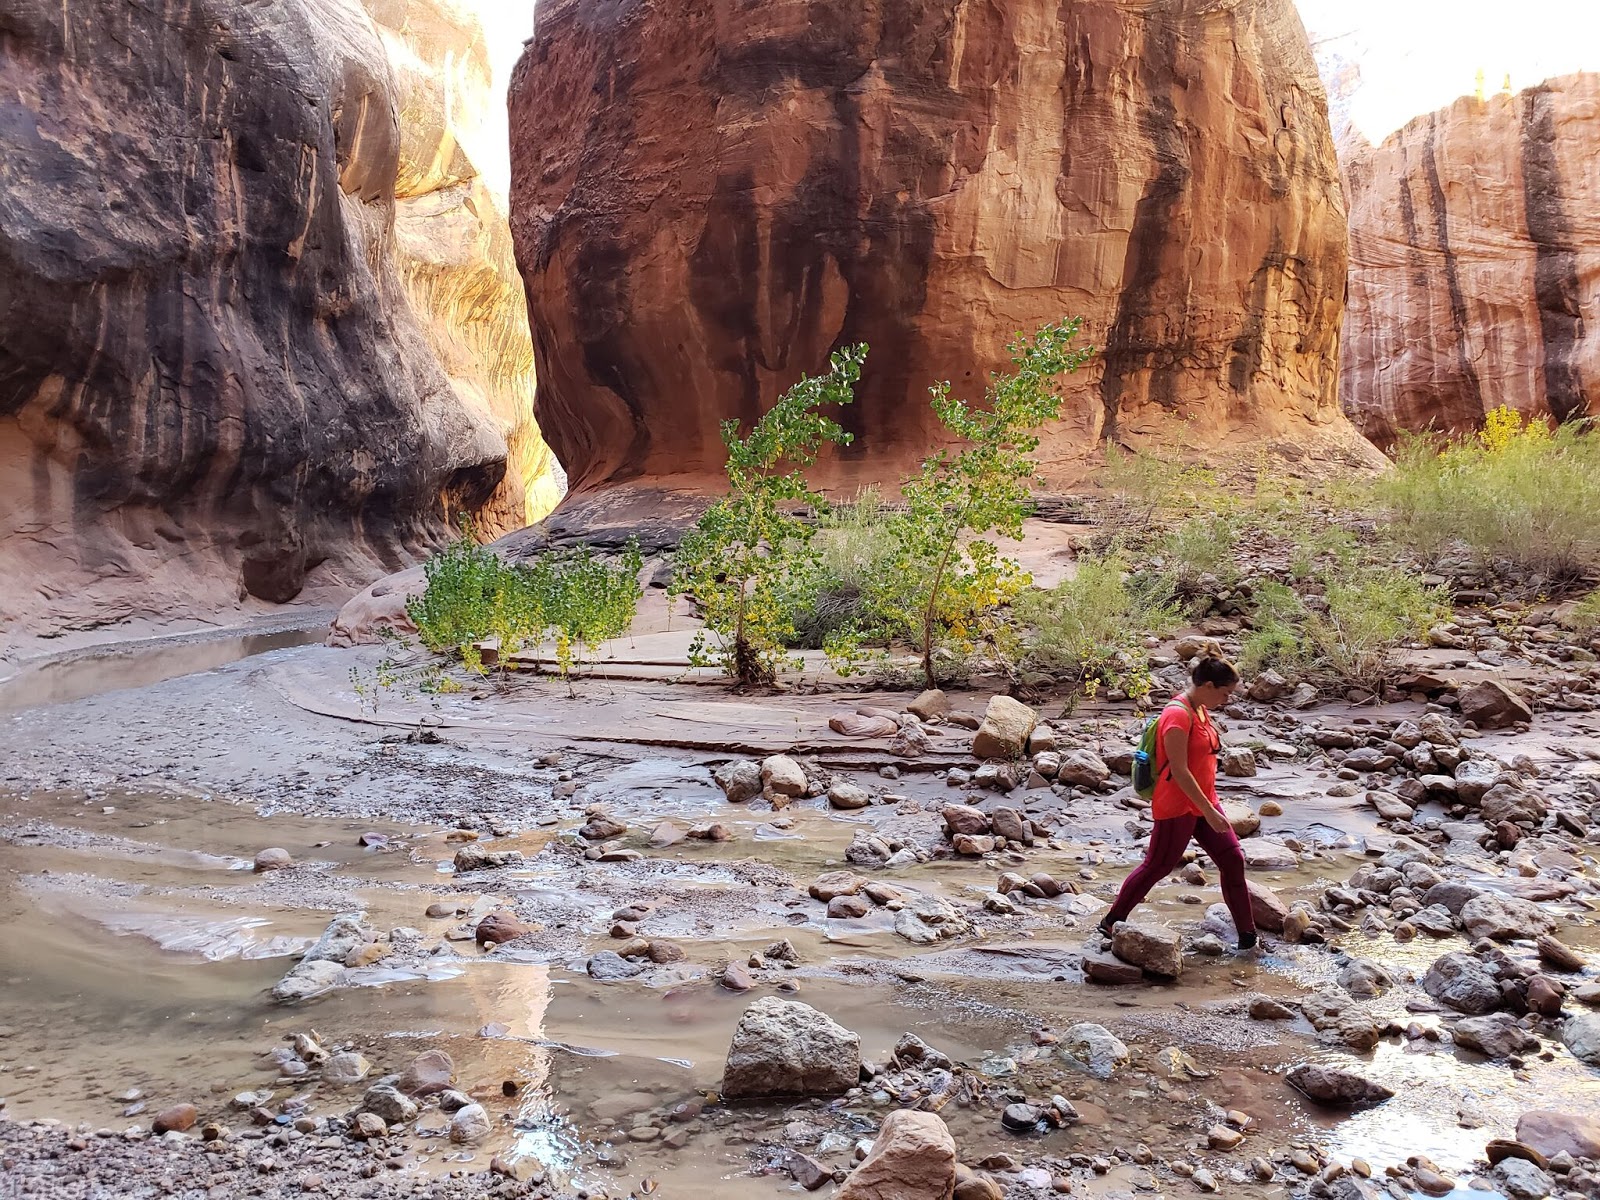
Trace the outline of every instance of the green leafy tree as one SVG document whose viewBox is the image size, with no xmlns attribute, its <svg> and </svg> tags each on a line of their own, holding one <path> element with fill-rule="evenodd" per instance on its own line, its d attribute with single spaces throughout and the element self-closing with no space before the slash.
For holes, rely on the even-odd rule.
<svg viewBox="0 0 1600 1200">
<path fill-rule="evenodd" d="M 815 570 L 811 525 L 794 515 L 793 508 L 818 505 L 820 498 L 808 487 L 803 468 L 813 465 L 824 443 L 849 444 L 852 436 L 819 409 L 850 403 L 868 348 L 863 344 L 835 351 L 825 375 L 801 378 L 741 439 L 739 421 L 725 421 L 720 429 L 727 449 L 728 494 L 714 503 L 684 538 L 677 553 L 671 595 L 691 594 L 705 623 L 691 647 L 691 663 L 718 665 L 742 685 L 769 684 L 790 660 L 782 648 L 794 635 L 791 611 L 782 598 L 786 579 Z M 718 644 L 710 648 L 707 634 Z"/>
<path fill-rule="evenodd" d="M 991 533 L 1020 540 L 1036 469 L 1032 455 L 1039 445 L 1036 429 L 1059 416 L 1062 400 L 1055 387 L 1058 376 L 1081 367 L 1094 349 L 1073 347 L 1081 317 L 1042 326 L 1030 339 L 1019 335 L 1009 347 L 1013 371 L 991 380 L 983 407 L 973 407 L 952 395 L 948 381 L 931 388 L 934 411 L 960 447 L 935 452 L 902 487 L 904 509 L 889 522 L 899 553 L 875 606 L 890 623 L 908 630 L 922 655 L 921 666 L 928 687 L 938 686 L 934 654 L 942 645 L 964 655 L 983 637 L 999 632 L 989 616 L 1026 586 L 1030 578 L 983 535 Z"/>
</svg>

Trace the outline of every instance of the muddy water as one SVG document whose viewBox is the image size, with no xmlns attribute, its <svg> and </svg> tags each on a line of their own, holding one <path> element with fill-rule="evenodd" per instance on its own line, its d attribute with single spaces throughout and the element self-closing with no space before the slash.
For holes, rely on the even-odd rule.
<svg viewBox="0 0 1600 1200">
<path fill-rule="evenodd" d="M 255 632 L 214 632 L 166 637 L 85 649 L 25 668 L 8 677 L 0 673 L 0 713 L 56 704 L 118 690 L 144 687 L 153 683 L 213 669 L 243 659 L 282 649 L 318 643 L 326 637 L 327 619 L 319 614 L 299 618 L 289 626 L 268 628 Z"/>
<path fill-rule="evenodd" d="M 731 1031 L 748 1000 L 700 978 L 665 987 L 596 983 L 580 971 L 582 954 L 507 963 L 463 945 L 424 975 L 384 973 L 296 1010 L 270 1004 L 266 992 L 334 911 L 362 909 L 376 926 L 431 926 L 421 911 L 451 887 L 445 831 L 368 822 L 261 816 L 222 802 L 149 793 L 50 794 L 0 800 L 0 935 L 3 1090 L 12 1116 L 48 1116 L 120 1127 L 182 1098 L 225 1120 L 230 1096 L 263 1088 L 311 1097 L 313 1112 L 344 1112 L 357 1091 L 301 1087 L 265 1067 L 262 1052 L 305 1029 L 363 1049 L 379 1073 L 400 1069 L 418 1049 L 442 1045 L 501 1126 L 492 1145 L 466 1152 L 437 1137 L 417 1139 L 414 1165 L 425 1171 L 483 1162 L 496 1150 L 533 1154 L 573 1185 L 606 1188 L 657 1177 L 719 1197 L 787 1194 L 786 1177 L 748 1175 L 764 1144 L 783 1145 L 810 1109 L 716 1107 L 680 1126 L 672 1110 L 714 1095 Z M 862 1036 L 865 1056 L 881 1062 L 902 1032 L 913 1031 L 1001 1085 L 1010 1080 L 1029 1096 L 1065 1091 L 1085 1113 L 1085 1125 L 1027 1143 L 1001 1132 L 990 1109 L 945 1110 L 966 1158 L 998 1152 L 1055 1158 L 1147 1142 L 1158 1148 L 1207 1105 L 1251 1111 L 1263 1143 L 1313 1135 L 1376 1162 L 1401 1160 L 1421 1145 L 1446 1166 L 1471 1162 L 1486 1135 L 1456 1125 L 1460 1095 L 1476 1092 L 1484 1121 L 1515 1120 L 1502 1071 L 1385 1045 L 1372 1064 L 1419 1095 L 1336 1124 L 1307 1111 L 1259 1068 L 1305 1056 L 1293 1040 L 1204 1018 L 1195 1011 L 1245 989 L 1279 991 L 1314 974 L 1293 958 L 1197 963 L 1180 988 L 1099 991 L 1083 987 L 1069 961 L 1084 939 L 1077 929 L 984 939 L 979 950 L 921 951 L 895 936 L 881 918 L 840 923 L 741 882 L 738 866 L 755 845 L 763 862 L 803 880 L 835 866 L 859 821 L 812 809 L 732 815 L 705 790 L 695 768 L 655 766 L 622 771 L 636 818 L 722 819 L 736 827 L 733 841 L 686 849 L 653 869 L 646 886 L 719 896 L 743 888 L 746 901 L 664 914 L 650 934 L 687 940 L 697 963 L 737 959 L 787 935 L 810 964 L 785 985 Z M 1119 1026 L 1135 1047 L 1182 1046 L 1206 1064 L 1207 1080 L 1091 1082 L 1033 1040 L 1035 1031 L 1089 1019 Z M 531 866 L 494 882 L 506 891 L 571 897 L 573 881 L 538 852 L 549 831 L 523 835 Z M 942 862 L 908 872 L 896 882 L 959 895 L 992 885 L 992 868 Z M 832 1132 L 831 1160 L 846 1162 L 851 1131 L 868 1136 L 886 1103 L 867 1100 L 848 1112 L 814 1116 Z M 1535 1065 L 1525 1082 L 1540 1091 L 1600 1102 L 1590 1082 L 1560 1063 Z M 587 897 L 584 948 L 602 948 L 613 895 Z M 300 867 L 259 877 L 249 870 L 254 851 L 269 844 L 288 848 Z M 1182 888 L 1166 886 L 1153 904 L 1168 919 L 1193 918 Z M 1060 853 L 1029 863 L 1069 878 L 1083 854 Z M 629 1131 L 645 1124 L 684 1143 L 636 1142 Z M 356 844 L 366 832 L 390 836 L 382 851 Z"/>
<path fill-rule="evenodd" d="M 1402 1093 L 1384 1107 L 1339 1120 L 1307 1109 L 1274 1073 L 1284 1064 L 1325 1055 L 1304 1025 L 1242 1022 L 1218 1009 L 1248 990 L 1290 996 L 1331 979 L 1337 963 L 1322 949 L 1283 947 L 1261 960 L 1191 958 L 1181 985 L 1120 990 L 1084 986 L 1075 962 L 1099 909 L 1090 896 L 1038 906 L 1027 918 L 986 921 L 975 940 L 920 948 L 899 937 L 881 909 L 859 921 L 828 920 L 803 889 L 818 873 L 839 868 L 856 829 L 926 828 L 925 807 L 952 794 L 937 780 L 909 777 L 890 786 L 906 799 L 847 815 L 802 803 L 780 814 L 728 806 L 701 759 L 658 752 L 639 760 L 569 755 L 576 795 L 558 802 L 549 793 L 557 774 L 479 752 L 471 761 L 496 795 L 515 783 L 530 820 L 495 846 L 524 850 L 527 866 L 458 882 L 448 867 L 456 846 L 443 827 L 272 814 L 150 783 L 149 789 L 0 795 L 0 1087 L 11 1116 L 49 1116 L 121 1128 L 181 1099 L 199 1103 L 204 1118 L 245 1124 L 228 1099 L 245 1090 L 306 1097 L 315 1115 L 347 1112 L 360 1093 L 280 1078 L 261 1055 L 298 1031 L 362 1049 L 380 1074 L 401 1069 L 419 1049 L 441 1045 L 499 1125 L 490 1145 L 465 1151 L 434 1135 L 412 1139 L 412 1161 L 424 1172 L 485 1163 L 495 1151 L 532 1154 L 576 1185 L 623 1192 L 649 1177 L 719 1198 L 790 1194 L 786 1176 L 749 1176 L 771 1145 L 797 1144 L 794 1121 L 823 1127 L 832 1140 L 798 1142 L 830 1165 L 846 1165 L 853 1135 L 868 1134 L 895 1099 L 867 1097 L 847 1104 L 706 1108 L 687 1122 L 671 1117 L 714 1096 L 733 1025 L 755 994 L 795 994 L 861 1034 L 866 1057 L 881 1062 L 902 1032 L 915 1032 L 994 1086 L 1034 1098 L 1062 1092 L 1085 1114 L 1083 1126 L 1031 1140 L 1002 1133 L 992 1106 L 944 1109 L 967 1162 L 1003 1151 L 1027 1163 L 1148 1143 L 1160 1157 L 1242 1164 L 1195 1152 L 1195 1136 L 1225 1108 L 1245 1109 L 1258 1124 L 1247 1147 L 1260 1154 L 1304 1138 L 1383 1167 L 1420 1150 L 1458 1171 L 1535 1101 L 1582 1109 L 1600 1104 L 1595 1076 L 1557 1049 L 1518 1075 L 1429 1043 L 1384 1043 L 1365 1067 Z M 459 941 L 408 973 L 369 968 L 359 985 L 292 1009 L 271 1004 L 266 992 L 335 913 L 360 910 L 377 929 L 412 925 L 437 942 L 455 921 L 426 919 L 427 904 L 444 897 L 478 906 L 514 901 L 550 926 L 529 954 L 487 954 Z M 1275 766 L 1251 784 L 1248 798 L 1281 797 L 1287 812 L 1262 830 L 1325 847 L 1294 871 L 1261 876 L 1289 899 L 1347 877 L 1378 833 L 1371 812 L 1327 796 L 1327 781 Z M 589 953 L 609 947 L 610 912 L 638 898 L 662 904 L 641 932 L 677 942 L 689 955 L 682 974 L 650 982 L 596 983 L 582 969 Z M 1118 810 L 1076 816 L 1070 842 L 1014 865 L 1104 891 L 1136 853 Z M 656 822 L 724 822 L 734 835 L 723 843 L 684 842 L 632 864 L 587 864 L 572 851 L 571 832 L 598 801 L 631 826 L 625 843 L 641 848 Z M 1108 1025 L 1133 1046 L 1140 1067 L 1097 1083 L 1063 1061 L 1042 1034 L 1086 1019 Z M 991 889 L 1001 864 L 943 860 L 894 872 L 892 882 L 972 902 Z M 716 973 L 783 936 L 796 944 L 804 963 L 739 996 L 716 985 Z M 1348 936 L 1345 948 L 1418 973 L 1446 946 Z M 1152 896 L 1151 915 L 1189 927 L 1218 896 L 1169 882 Z M 263 846 L 286 848 L 298 867 L 258 877 L 249 867 Z M 1166 1047 L 1181 1047 L 1201 1066 L 1200 1076 L 1151 1068 Z M 439 767 L 468 755 L 449 744 L 404 748 Z M 1116 1171 L 1096 1187 L 1127 1192 L 1134 1184 Z M 388 836 L 382 850 L 358 845 L 365 832 Z M 1569 941 L 1593 944 L 1593 925 L 1576 928 Z M 1468 1096 L 1475 1102 L 1468 1130 L 1457 1110 Z M 1398 995 L 1382 1012 L 1409 1020 Z"/>
</svg>

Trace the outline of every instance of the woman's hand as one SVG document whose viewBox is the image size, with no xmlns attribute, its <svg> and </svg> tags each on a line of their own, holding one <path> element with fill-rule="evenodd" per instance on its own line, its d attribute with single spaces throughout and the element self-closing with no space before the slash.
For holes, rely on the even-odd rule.
<svg viewBox="0 0 1600 1200">
<path fill-rule="evenodd" d="M 1204 819 L 1209 827 L 1216 833 L 1232 832 L 1231 824 L 1225 815 L 1217 808 L 1208 805 L 1203 813 Z"/>
</svg>

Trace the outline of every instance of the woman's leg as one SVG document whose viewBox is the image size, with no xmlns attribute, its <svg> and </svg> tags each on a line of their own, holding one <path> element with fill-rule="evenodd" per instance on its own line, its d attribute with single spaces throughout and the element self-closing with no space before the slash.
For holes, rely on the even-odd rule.
<svg viewBox="0 0 1600 1200">
<path fill-rule="evenodd" d="M 1246 947 L 1253 945 L 1256 939 L 1256 930 L 1252 904 L 1247 886 L 1244 857 L 1238 838 L 1232 831 L 1217 832 L 1201 821 L 1195 833 L 1196 840 L 1212 860 L 1219 871 L 1223 896 L 1240 936 L 1241 944 Z"/>
<path fill-rule="evenodd" d="M 1106 929 L 1125 919 L 1156 885 L 1177 867 L 1190 840 L 1195 834 L 1199 817 L 1189 816 L 1155 821 L 1144 860 L 1125 880 L 1113 905 L 1101 923 L 1101 928 Z"/>
</svg>

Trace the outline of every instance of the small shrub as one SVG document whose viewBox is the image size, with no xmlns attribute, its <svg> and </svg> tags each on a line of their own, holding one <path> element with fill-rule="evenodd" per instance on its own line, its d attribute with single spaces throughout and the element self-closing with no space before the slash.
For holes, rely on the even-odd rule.
<svg viewBox="0 0 1600 1200">
<path fill-rule="evenodd" d="M 1443 592 L 1425 587 L 1413 574 L 1391 569 L 1370 569 L 1347 573 L 1332 572 L 1324 579 L 1325 594 L 1315 607 L 1285 585 L 1268 582 L 1257 589 L 1254 628 L 1244 641 L 1241 656 L 1246 671 L 1257 671 L 1270 667 L 1290 677 L 1329 687 L 1356 688 L 1377 694 L 1392 671 L 1394 651 L 1405 642 L 1423 637 L 1430 626 L 1449 612 Z"/>
<path fill-rule="evenodd" d="M 1187 519 L 1171 530 L 1158 545 L 1157 554 L 1175 592 L 1186 599 L 1198 596 L 1205 590 L 1202 580 L 1210 576 L 1223 586 L 1237 581 L 1240 573 L 1234 554 L 1239 535 L 1237 523 L 1233 516 L 1217 513 Z"/>
<path fill-rule="evenodd" d="M 1563 622 L 1564 626 L 1584 639 L 1592 639 L 1600 630 L 1600 589 L 1596 589 L 1575 604 Z"/>
<path fill-rule="evenodd" d="M 1327 614 L 1314 614 L 1307 629 L 1318 655 L 1338 681 L 1377 693 L 1391 670 L 1392 652 L 1404 642 L 1424 637 L 1428 628 L 1450 611 L 1442 592 L 1425 587 L 1413 574 L 1391 569 L 1375 569 L 1349 577 L 1328 579 L 1326 587 Z"/>
<path fill-rule="evenodd" d="M 424 645 L 434 653 L 466 652 L 472 643 L 499 636 L 506 654 L 513 653 L 542 627 L 542 618 L 519 573 L 492 550 L 476 543 L 464 522 L 461 537 L 425 563 L 426 590 L 407 599 L 406 609 Z"/>
<path fill-rule="evenodd" d="M 1296 592 L 1284 584 L 1268 580 L 1260 583 L 1253 592 L 1256 606 L 1251 632 L 1242 639 L 1240 665 L 1248 675 L 1270 668 L 1292 678 L 1305 674 L 1310 661 L 1305 629 L 1309 614 L 1304 603 Z"/>
<path fill-rule="evenodd" d="M 502 665 L 515 653 L 550 642 L 563 680 L 594 646 L 624 633 L 631 626 L 641 594 L 637 578 L 643 561 L 637 542 L 630 542 L 615 566 L 588 546 L 548 552 L 528 564 L 510 565 L 488 548 L 476 544 L 464 526 L 463 537 L 424 564 L 427 587 L 405 605 L 424 646 L 432 652 L 457 655 L 470 670 L 482 673 L 481 657 L 473 644 L 490 639 L 499 640 Z M 392 686 L 381 671 L 375 683 L 381 687 Z M 436 680 L 423 690 L 450 690 Z"/>
<path fill-rule="evenodd" d="M 1127 451 L 1112 445 L 1106 449 L 1106 464 L 1099 476 L 1100 482 L 1113 497 L 1116 523 L 1124 528 L 1147 527 L 1164 518 L 1179 517 L 1231 506 L 1231 500 L 1227 493 L 1219 490 L 1216 473 L 1208 468 L 1171 463 L 1143 450 Z"/>
<path fill-rule="evenodd" d="M 1484 568 L 1508 568 L 1525 578 L 1535 575 L 1559 584 L 1573 581 L 1600 565 L 1600 439 L 1573 424 L 1552 432 L 1542 421 L 1524 423 L 1519 415 L 1502 408 L 1491 413 L 1479 435 L 1442 444 L 1433 439 L 1413 438 L 1398 447 L 1395 470 L 1376 484 L 1376 496 L 1390 508 L 1394 537 L 1426 561 L 1437 562 L 1457 546 L 1466 549 Z"/>
<path fill-rule="evenodd" d="M 883 613 L 876 610 L 872 600 L 892 574 L 896 547 L 888 526 L 889 513 L 877 489 L 867 489 L 850 502 L 823 507 L 813 542 L 814 559 L 811 570 L 791 576 L 781 601 L 794 632 L 787 645 L 808 649 L 835 649 L 829 657 L 848 658 L 858 643 L 869 636 L 886 643 L 905 631 L 889 628 Z"/>
<path fill-rule="evenodd" d="M 1012 608 L 1016 620 L 1024 627 L 1025 667 L 1062 676 L 1081 689 L 1101 683 L 1121 688 L 1136 699 L 1147 696 L 1151 688 L 1143 640 L 1147 635 L 1167 636 L 1182 623 L 1177 607 L 1159 591 L 1130 578 L 1119 555 L 1079 557 L 1074 575 L 1051 589 L 1030 589 L 1019 595 Z"/>
<path fill-rule="evenodd" d="M 625 634 L 633 623 L 641 593 L 638 576 L 642 568 L 642 556 L 637 540 L 630 540 L 616 565 L 612 565 L 586 545 L 547 553 L 517 570 L 541 617 L 540 644 L 550 640 L 560 676 L 568 680 L 573 666 L 582 662 L 597 645 Z"/>
</svg>

